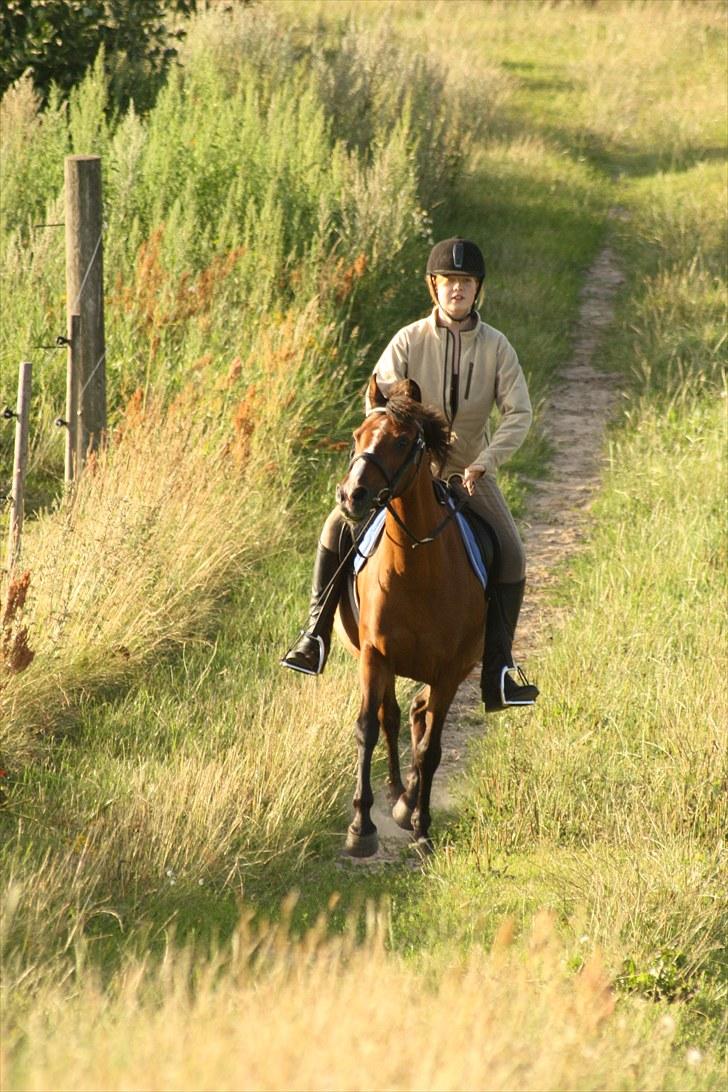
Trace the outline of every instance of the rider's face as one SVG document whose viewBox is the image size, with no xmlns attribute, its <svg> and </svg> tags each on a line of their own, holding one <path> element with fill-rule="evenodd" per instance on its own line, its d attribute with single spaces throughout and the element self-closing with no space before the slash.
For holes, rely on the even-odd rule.
<svg viewBox="0 0 728 1092">
<path fill-rule="evenodd" d="M 435 278 L 435 286 L 438 302 L 445 313 L 456 319 L 461 319 L 470 314 L 474 304 L 478 286 L 477 278 L 461 274 L 437 274 Z"/>
</svg>

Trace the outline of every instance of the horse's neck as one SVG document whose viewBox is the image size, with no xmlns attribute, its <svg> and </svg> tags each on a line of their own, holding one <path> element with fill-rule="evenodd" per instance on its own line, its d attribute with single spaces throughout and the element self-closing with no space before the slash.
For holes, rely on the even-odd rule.
<svg viewBox="0 0 728 1092">
<path fill-rule="evenodd" d="M 422 539 L 430 535 L 445 514 L 435 499 L 432 476 L 428 466 L 423 463 L 414 482 L 403 495 L 392 500 L 390 505 L 412 536 Z M 389 512 L 386 521 L 387 538 L 393 549 L 402 551 L 409 556 L 420 553 L 419 549 L 412 552 L 413 539 L 397 522 Z"/>
</svg>

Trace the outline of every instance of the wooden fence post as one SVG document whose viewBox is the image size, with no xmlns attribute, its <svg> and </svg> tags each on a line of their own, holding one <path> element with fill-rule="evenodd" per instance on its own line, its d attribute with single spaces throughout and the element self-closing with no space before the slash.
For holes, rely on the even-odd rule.
<svg viewBox="0 0 728 1092">
<path fill-rule="evenodd" d="M 96 450 L 103 441 L 106 425 L 105 343 L 104 331 L 101 160 L 99 156 L 66 156 L 65 165 L 65 214 L 67 306 L 69 315 L 80 314 L 78 351 L 73 354 L 78 364 L 78 389 L 76 455 L 75 474 L 79 475 L 89 450 Z"/>
<path fill-rule="evenodd" d="M 8 571 L 12 571 L 20 553 L 24 510 L 25 480 L 28 452 L 29 417 L 32 382 L 32 362 L 21 362 L 19 370 L 19 377 L 17 405 L 13 476 L 7 562 Z"/>
<path fill-rule="evenodd" d="M 66 402 L 66 413 L 67 427 L 65 453 L 65 482 L 70 484 L 77 476 L 76 462 L 78 453 L 79 403 L 78 397 L 80 388 L 79 378 L 80 374 L 78 358 L 80 339 L 80 314 L 73 313 L 68 316 L 67 336 L 68 340 Z"/>
</svg>

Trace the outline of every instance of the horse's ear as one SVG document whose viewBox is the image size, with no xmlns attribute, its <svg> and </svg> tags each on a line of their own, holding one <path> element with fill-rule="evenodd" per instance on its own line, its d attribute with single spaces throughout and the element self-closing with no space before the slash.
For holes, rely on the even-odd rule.
<svg viewBox="0 0 728 1092">
<path fill-rule="evenodd" d="M 419 386 L 413 379 L 406 379 L 403 384 L 403 387 L 408 397 L 414 401 L 421 403 L 422 401 L 421 391 Z"/>
<path fill-rule="evenodd" d="M 382 407 L 386 405 L 387 400 L 385 396 L 378 386 L 376 375 L 372 374 L 369 382 L 368 391 L 368 400 L 371 406 L 377 406 Z"/>
</svg>

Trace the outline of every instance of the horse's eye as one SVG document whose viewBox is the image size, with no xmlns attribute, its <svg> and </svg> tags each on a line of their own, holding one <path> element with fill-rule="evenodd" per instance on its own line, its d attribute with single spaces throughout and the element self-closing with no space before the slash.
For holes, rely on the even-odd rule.
<svg viewBox="0 0 728 1092">
<path fill-rule="evenodd" d="M 396 442 L 396 446 L 398 450 L 403 450 L 407 447 L 408 443 L 408 438 L 405 436 L 400 436 Z"/>
</svg>

